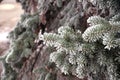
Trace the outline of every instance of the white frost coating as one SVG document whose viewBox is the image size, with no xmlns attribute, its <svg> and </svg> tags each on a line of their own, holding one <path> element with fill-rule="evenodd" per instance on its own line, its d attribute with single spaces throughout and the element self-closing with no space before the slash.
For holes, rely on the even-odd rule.
<svg viewBox="0 0 120 80">
<path fill-rule="evenodd" d="M 120 32 L 119 24 L 120 24 L 119 22 L 110 21 L 104 20 L 106 19 L 99 17 L 101 16 L 91 16 L 87 21 L 93 26 L 91 26 L 85 30 L 83 34 L 78 30 L 74 30 L 68 26 L 63 26 L 58 29 L 58 33 L 46 33 L 42 36 L 44 36 L 44 40 L 48 46 L 53 46 L 56 50 L 51 53 L 50 56 L 50 61 L 55 63 L 57 67 L 61 70 L 61 72 L 65 74 L 65 75 L 69 74 L 69 72 L 75 75 L 79 78 L 83 78 L 88 74 L 86 73 L 91 73 L 95 74 L 101 69 L 97 66 L 99 65 L 104 66 L 109 66 L 106 64 L 112 64 L 112 62 L 110 61 L 108 61 L 108 57 L 104 54 L 106 54 L 106 49 L 109 50 L 112 48 L 120 47 L 120 39 L 114 36 L 119 32 Z M 90 61 L 97 57 L 97 63 L 93 63 Z M 112 76 L 112 74 L 109 74 L 109 76 Z M 72 70 L 73 68 L 74 70 L 74 71 Z M 91 62 L 90 64 L 88 63 Z M 110 71 L 109 73 L 111 73 Z M 65 63 L 66 62 L 68 63 Z"/>
</svg>

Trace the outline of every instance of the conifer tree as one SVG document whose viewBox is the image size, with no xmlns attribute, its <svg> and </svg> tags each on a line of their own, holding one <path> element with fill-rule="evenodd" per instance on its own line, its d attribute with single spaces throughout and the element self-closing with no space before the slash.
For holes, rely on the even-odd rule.
<svg viewBox="0 0 120 80">
<path fill-rule="evenodd" d="M 120 21 L 120 0 L 17 0 L 17 2 L 20 2 L 25 13 L 21 15 L 21 19 L 17 24 L 14 30 L 10 32 L 9 36 L 10 42 L 10 47 L 8 51 L 5 55 L 0 57 L 3 64 L 3 71 L 1 75 L 1 80 L 119 80 L 120 78 Z"/>
</svg>

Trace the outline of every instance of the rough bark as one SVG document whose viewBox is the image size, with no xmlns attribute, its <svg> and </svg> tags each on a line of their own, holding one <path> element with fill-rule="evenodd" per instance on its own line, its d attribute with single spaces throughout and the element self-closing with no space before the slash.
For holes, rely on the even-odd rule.
<svg viewBox="0 0 120 80">
<path fill-rule="evenodd" d="M 38 11 L 39 11 L 39 15 L 40 21 L 35 32 L 37 35 L 41 29 L 43 35 L 44 32 L 56 32 L 56 31 L 59 27 L 64 25 L 68 25 L 76 30 L 76 29 L 80 29 L 83 33 L 88 26 L 87 21 L 88 17 L 89 17 L 93 15 L 99 15 L 103 17 L 109 18 L 110 14 L 110 12 L 109 8 L 103 9 L 105 8 L 101 9 L 100 10 L 99 5 L 96 5 L 95 2 L 93 3 L 89 1 L 85 0 L 84 0 L 81 2 L 78 0 L 60 0 L 61 2 L 62 3 L 56 2 L 59 0 L 41 0 L 43 4 L 40 5 L 36 0 L 27 0 L 29 4 L 27 7 L 22 6 L 25 11 L 25 13 L 28 13 L 33 14 Z M 60 72 L 60 70 L 55 70 L 55 64 L 53 63 L 49 63 L 49 53 L 50 53 L 43 43 L 42 41 L 37 40 L 33 49 L 33 53 L 27 58 L 21 60 L 25 62 L 24 63 L 18 74 L 17 79 L 18 80 L 36 80 L 38 79 L 40 75 L 36 73 L 33 72 L 33 70 L 39 67 L 42 67 L 51 74 L 56 76 L 56 80 L 80 80 L 80 79 L 72 75 L 65 75 Z M 101 78 L 99 79 L 94 79 L 97 80 L 107 80 L 105 79 L 104 78 L 104 74 L 100 73 L 98 76 Z M 86 74 L 86 77 L 82 80 L 87 80 L 88 76 Z M 42 9 L 37 9 L 37 7 L 40 8 Z M 43 7 L 40 7 L 41 6 Z"/>
</svg>

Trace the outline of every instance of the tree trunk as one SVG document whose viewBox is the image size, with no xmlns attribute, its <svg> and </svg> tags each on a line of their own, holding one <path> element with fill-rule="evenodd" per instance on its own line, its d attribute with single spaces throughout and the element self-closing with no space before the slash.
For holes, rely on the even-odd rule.
<svg viewBox="0 0 120 80">
<path fill-rule="evenodd" d="M 38 35 L 39 33 L 43 34 L 46 32 L 57 32 L 57 30 L 60 26 L 64 26 L 68 25 L 72 28 L 76 30 L 78 29 L 84 32 L 89 25 L 87 23 L 87 19 L 91 16 L 95 15 L 99 15 L 108 19 L 113 15 L 114 15 L 115 10 L 114 12 L 111 8 L 104 7 L 106 8 L 101 8 L 99 3 L 99 0 L 60 0 L 16 0 L 21 3 L 25 13 L 29 13 L 31 15 L 35 15 L 36 13 L 39 18 L 39 22 L 37 23 L 36 24 L 36 28 L 33 32 Z M 101 74 L 95 75 L 90 74 L 94 77 L 96 77 L 97 75 L 98 78 L 91 79 L 91 77 L 87 76 L 83 79 L 80 79 L 75 76 L 71 74 L 69 75 L 65 75 L 62 73 L 61 73 L 59 69 L 56 69 L 56 67 L 54 63 L 50 63 L 49 60 L 49 58 L 50 50 L 44 45 L 42 40 L 35 39 L 35 44 L 32 48 L 33 53 L 30 56 L 26 57 L 28 58 L 24 57 L 18 62 L 23 62 L 22 67 L 19 68 L 19 70 L 17 66 L 16 68 L 17 63 L 13 65 L 14 64 L 9 64 L 13 67 L 18 71 L 17 74 L 17 78 L 14 80 L 43 80 L 38 78 L 42 77 L 41 76 L 43 72 L 39 71 L 36 74 L 35 70 L 40 67 L 44 70 L 45 74 L 50 73 L 53 77 L 55 79 L 49 79 L 50 80 L 107 80 L 109 79 L 105 78 L 105 74 L 99 73 Z M 45 80 L 49 80 L 47 79 L 45 79 Z M 44 75 L 43 77 L 45 77 Z"/>
</svg>

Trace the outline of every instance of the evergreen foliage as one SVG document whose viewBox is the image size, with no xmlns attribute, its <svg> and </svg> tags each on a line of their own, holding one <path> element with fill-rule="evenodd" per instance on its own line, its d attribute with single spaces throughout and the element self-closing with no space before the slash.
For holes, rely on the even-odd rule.
<svg viewBox="0 0 120 80">
<path fill-rule="evenodd" d="M 44 33 L 42 37 L 44 38 L 42 38 L 45 42 L 45 43 L 48 47 L 50 46 L 56 48 L 56 51 L 54 51 L 51 53 L 50 54 L 50 61 L 55 63 L 57 67 L 61 70 L 61 72 L 65 74 L 65 75 L 69 75 L 70 74 L 75 75 L 81 79 L 82 79 L 87 75 L 92 77 L 92 80 L 95 80 L 94 76 L 91 76 L 91 74 L 97 74 L 102 73 L 111 80 L 118 80 L 120 79 L 119 75 L 120 77 L 119 71 L 116 71 L 119 69 L 119 65 L 120 63 L 115 59 L 118 58 L 120 56 L 119 54 L 120 51 L 117 49 L 120 49 L 120 37 L 116 37 L 116 35 L 118 35 L 120 31 L 120 22 L 115 19 L 120 17 L 115 17 L 119 15 L 117 15 L 111 19 L 111 21 L 108 21 L 103 18 L 102 18 L 99 16 L 94 16 L 90 17 L 87 21 L 90 25 L 90 27 L 85 30 L 82 34 L 79 30 L 75 30 L 71 28 L 68 26 L 63 26 L 58 29 L 58 33 Z M 118 50 L 118 52 L 115 52 L 113 51 Z M 119 55 L 119 56 L 117 56 L 115 55 Z M 41 40 L 41 37 L 40 38 Z M 95 60 L 97 61 L 94 61 Z"/>
<path fill-rule="evenodd" d="M 32 49 L 34 46 L 34 41 L 37 36 L 34 32 L 39 21 L 39 19 L 37 15 L 37 14 L 32 15 L 28 14 L 26 14 L 26 13 L 22 15 L 21 18 L 21 19 L 16 26 L 16 28 L 12 31 L 10 33 L 8 37 L 9 37 L 10 41 L 10 49 L 9 49 L 7 54 L 6 52 L 6 55 L 1 57 L 3 63 L 3 67 L 4 67 L 2 80 L 16 80 L 17 74 L 17 73 L 21 67 L 22 67 L 23 63 L 22 59 L 25 58 L 27 58 L 32 53 Z"/>
<path fill-rule="evenodd" d="M 9 34 L 10 42 L 10 48 L 5 55 L 0 57 L 0 59 L 3 63 L 4 69 L 2 75 L 2 80 L 77 80 L 81 79 L 96 80 L 119 80 L 120 78 L 120 21 L 120 14 L 116 15 L 114 13 L 119 13 L 120 9 L 120 0 L 16 0 L 21 3 L 24 10 L 25 11 L 23 15 L 21 15 L 21 19 L 18 23 L 13 31 Z M 46 31 L 51 32 L 46 34 Z M 49 56 L 49 61 L 48 59 Z"/>
</svg>

